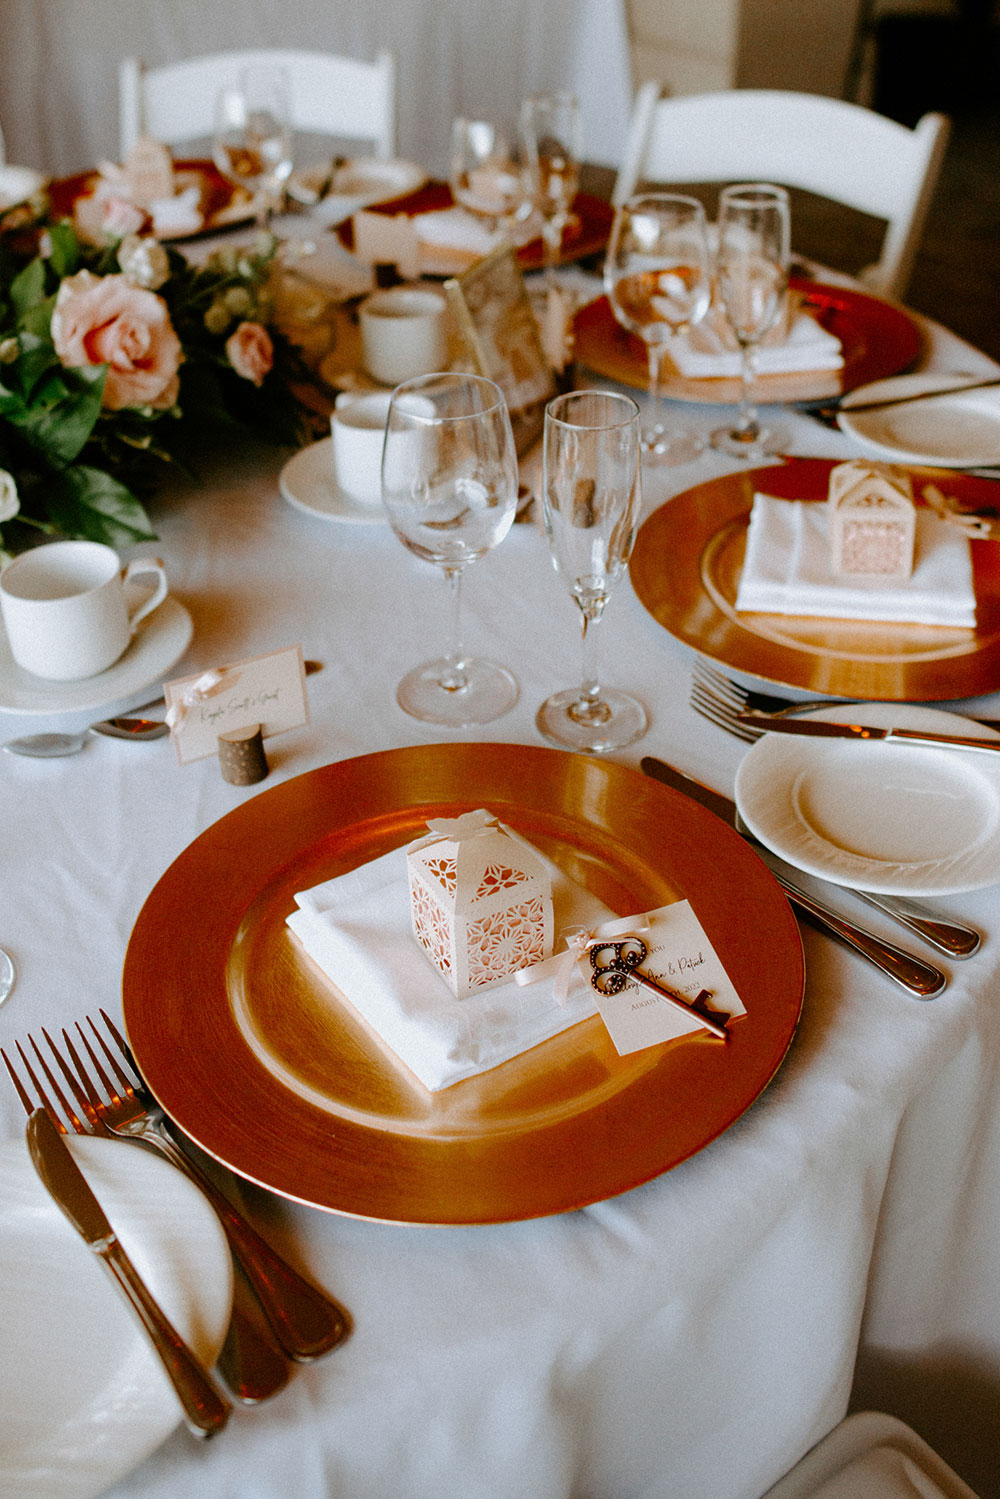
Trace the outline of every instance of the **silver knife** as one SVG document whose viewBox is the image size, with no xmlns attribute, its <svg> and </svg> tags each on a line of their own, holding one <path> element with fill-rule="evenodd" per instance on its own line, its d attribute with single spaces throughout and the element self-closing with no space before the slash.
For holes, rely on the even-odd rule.
<svg viewBox="0 0 1000 1499">
<path fill-rule="evenodd" d="M 43 1108 L 31 1113 L 26 1127 L 27 1146 L 37 1173 L 59 1207 L 90 1248 L 98 1256 L 138 1316 L 180 1400 L 186 1425 L 196 1436 L 207 1438 L 224 1427 L 233 1408 L 165 1315 L 123 1249 L 111 1225 L 59 1131 Z"/>
<path fill-rule="evenodd" d="M 992 739 L 894 727 L 883 728 L 867 725 L 779 715 L 770 715 L 746 708 L 737 715 L 739 719 L 765 731 L 785 733 L 824 738 L 832 738 L 862 741 L 879 741 L 966 750 L 1000 752 L 1000 737 Z"/>
<path fill-rule="evenodd" d="M 847 920 L 814 898 L 769 864 L 770 869 L 792 903 L 816 924 L 856 951 L 889 977 L 917 998 L 931 1000 L 942 992 L 947 982 L 945 975 L 935 967 Z M 752 846 L 761 847 L 757 840 L 737 823 L 737 809 L 733 801 L 683 774 L 659 759 L 645 756 L 640 763 L 645 774 L 664 783 L 702 805 L 743 836 Z"/>
</svg>

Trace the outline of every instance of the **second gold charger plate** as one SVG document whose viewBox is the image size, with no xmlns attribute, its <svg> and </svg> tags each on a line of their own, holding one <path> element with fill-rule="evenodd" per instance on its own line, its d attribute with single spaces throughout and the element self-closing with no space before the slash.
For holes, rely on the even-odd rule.
<svg viewBox="0 0 1000 1499">
<path fill-rule="evenodd" d="M 758 375 L 755 387 L 759 402 L 802 403 L 829 400 L 867 383 L 900 373 L 914 362 L 922 350 L 922 336 L 916 323 L 903 309 L 863 292 L 793 278 L 788 284 L 821 326 L 840 340 L 844 360 L 842 369 Z M 648 389 L 648 364 L 645 344 L 616 321 L 605 296 L 580 309 L 574 321 L 576 360 L 595 372 L 640 389 Z M 666 397 L 682 401 L 731 404 L 740 398 L 740 381 L 735 378 L 685 378 L 670 362 L 669 349 L 664 360 L 661 390 Z"/>
<path fill-rule="evenodd" d="M 646 609 L 675 638 L 730 670 L 808 693 L 866 700 L 929 702 L 984 695 L 1000 688 L 1000 547 L 992 541 L 971 541 L 977 616 L 975 629 L 964 629 L 736 612 L 735 605 L 754 494 L 758 491 L 781 498 L 823 503 L 827 494 L 829 473 L 836 459 L 791 459 L 784 463 L 731 473 L 696 486 L 674 497 L 648 517 L 639 531 L 629 570 L 634 589 Z M 911 469 L 916 496 L 931 481 L 968 509 L 997 505 L 997 482 L 928 469 Z"/>
<path fill-rule="evenodd" d="M 440 744 L 385 751 L 317 769 L 256 796 L 207 829 L 168 869 L 143 906 L 128 946 L 123 978 L 124 1019 L 137 1063 L 169 1116 L 207 1152 L 246 1178 L 289 1198 L 333 1211 L 387 1222 L 465 1224 L 518 1220 L 575 1209 L 644 1183 L 701 1150 L 746 1110 L 775 1074 L 791 1041 L 800 1011 L 804 978 L 802 947 L 794 918 L 771 873 L 740 837 L 695 803 L 621 765 L 551 749 L 501 744 Z M 432 1095 L 419 1085 L 311 964 L 285 926 L 295 893 L 408 843 L 435 817 L 452 816 L 485 805 L 621 915 L 688 898 L 748 1009 L 725 1044 L 699 1033 L 619 1058 L 597 1016 L 490 1072 Z"/>
</svg>

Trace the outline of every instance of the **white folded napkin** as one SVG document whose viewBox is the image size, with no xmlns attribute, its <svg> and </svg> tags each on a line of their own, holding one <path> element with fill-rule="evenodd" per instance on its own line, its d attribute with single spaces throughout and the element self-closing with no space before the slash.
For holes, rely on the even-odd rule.
<svg viewBox="0 0 1000 1499">
<path fill-rule="evenodd" d="M 837 370 L 843 366 L 843 355 L 839 339 L 823 328 L 808 312 L 792 309 L 790 313 L 787 335 L 783 337 L 770 335 L 757 348 L 756 367 L 758 374 L 785 374 L 803 371 Z M 739 377 L 741 361 L 738 347 L 721 311 L 714 306 L 703 321 L 669 343 L 667 353 L 682 377 L 689 378 Z"/>
<path fill-rule="evenodd" d="M 831 570 L 827 506 L 820 502 L 789 501 L 757 493 L 754 498 L 749 527 L 745 560 L 736 600 L 737 611 L 972 628 L 975 624 L 975 601 L 970 550 L 966 539 L 927 510 L 917 510 L 914 570 L 906 580 L 837 578 Z"/>
<path fill-rule="evenodd" d="M 398 1057 L 430 1091 L 436 1091 L 490 1069 L 548 1039 L 596 1012 L 594 991 L 581 975 L 574 979 L 564 1008 L 556 999 L 551 978 L 520 986 L 514 980 L 458 1001 L 419 948 L 412 933 L 404 851 L 398 849 L 351 872 L 295 895 L 299 907 L 286 921 L 311 958 Z M 557 951 L 563 948 L 559 933 L 572 924 L 592 928 L 613 916 L 602 903 L 547 860 L 551 873 Z"/>
<path fill-rule="evenodd" d="M 193 184 L 168 197 L 157 199 L 150 203 L 149 208 L 155 234 L 168 236 L 173 234 L 196 233 L 203 227 L 204 221 L 201 204 L 201 190 L 198 184 Z"/>
<path fill-rule="evenodd" d="M 498 237 L 489 229 L 484 221 L 480 221 L 459 206 L 419 214 L 416 220 L 417 233 L 421 243 L 433 247 L 465 251 L 478 257 L 489 253 L 498 242 Z"/>
</svg>

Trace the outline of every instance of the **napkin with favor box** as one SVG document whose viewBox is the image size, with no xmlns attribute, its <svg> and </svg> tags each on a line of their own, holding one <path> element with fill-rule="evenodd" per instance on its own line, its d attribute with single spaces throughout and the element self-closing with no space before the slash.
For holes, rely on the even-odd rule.
<svg viewBox="0 0 1000 1499">
<path fill-rule="evenodd" d="M 967 540 L 925 508 L 916 511 L 915 558 L 912 574 L 904 579 L 836 577 L 832 571 L 828 506 L 823 503 L 782 499 L 759 493 L 754 496 L 747 540 L 745 560 L 736 600 L 737 611 L 895 623 L 973 628 L 976 618 L 971 559 Z"/>
</svg>

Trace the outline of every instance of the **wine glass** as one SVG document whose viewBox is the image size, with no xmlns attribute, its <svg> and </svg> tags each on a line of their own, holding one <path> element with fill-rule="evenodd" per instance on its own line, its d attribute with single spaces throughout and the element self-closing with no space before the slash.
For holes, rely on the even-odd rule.
<svg viewBox="0 0 1000 1499">
<path fill-rule="evenodd" d="M 741 394 L 736 424 L 713 431 L 710 441 L 715 448 L 735 456 L 755 460 L 782 450 L 784 434 L 761 427 L 752 399 L 757 346 L 782 312 L 787 288 L 790 232 L 789 201 L 785 189 L 767 184 L 743 184 L 726 187 L 720 196 L 716 274 L 716 288 L 727 318 L 741 350 Z"/>
<path fill-rule="evenodd" d="M 667 431 L 661 419 L 662 401 L 660 390 L 663 357 L 671 341 L 704 318 L 711 300 L 711 277 L 704 209 L 696 199 L 676 194 L 655 193 L 635 195 L 617 210 L 603 271 L 605 290 L 617 321 L 646 342 L 651 398 L 650 424 L 642 434 L 643 451 L 669 465 L 693 460 L 704 449 L 701 437 L 689 430 Z"/>
<path fill-rule="evenodd" d="M 579 163 L 582 146 L 582 123 L 578 104 L 574 95 L 564 90 L 532 96 L 524 100 L 521 107 L 520 125 L 525 165 L 534 205 L 541 215 L 545 270 L 548 275 L 559 258 L 564 230 L 569 220 L 578 185 Z"/>
<path fill-rule="evenodd" d="M 618 689 L 601 688 L 597 675 L 595 633 L 611 591 L 627 570 L 641 510 L 639 408 L 629 396 L 585 389 L 557 397 L 546 407 L 543 452 L 543 516 L 553 564 L 566 582 L 581 612 L 583 649 L 582 686 L 558 692 L 543 703 L 536 717 L 536 726 L 547 739 L 576 750 L 594 752 L 618 749 L 640 737 L 649 725 L 644 707 L 635 699 Z"/>
<path fill-rule="evenodd" d="M 452 647 L 446 656 L 417 666 L 399 684 L 396 698 L 403 710 L 422 721 L 458 728 L 487 723 L 512 708 L 518 693 L 517 682 L 503 666 L 464 654 L 461 627 L 461 584 L 464 569 L 498 544 L 511 528 L 517 504 L 518 467 L 510 421 L 503 393 L 494 382 L 470 373 L 433 373 L 406 381 L 393 391 L 388 414 L 382 461 L 382 496 L 393 531 L 410 551 L 441 568 L 451 587 L 454 607 Z"/>
<path fill-rule="evenodd" d="M 504 136 L 490 122 L 457 118 L 452 123 L 450 185 L 455 201 L 484 221 L 492 233 L 501 227 L 508 228 L 531 208 L 530 201 L 519 163 L 515 159 Z"/>
<path fill-rule="evenodd" d="M 284 184 L 291 173 L 294 159 L 290 115 L 290 88 L 287 70 L 279 65 L 254 65 L 241 70 L 237 87 L 221 89 L 216 99 L 213 159 L 220 172 L 235 185 L 247 188 L 254 194 L 256 224 L 259 229 L 267 229 L 273 209 L 280 200 Z"/>
</svg>

